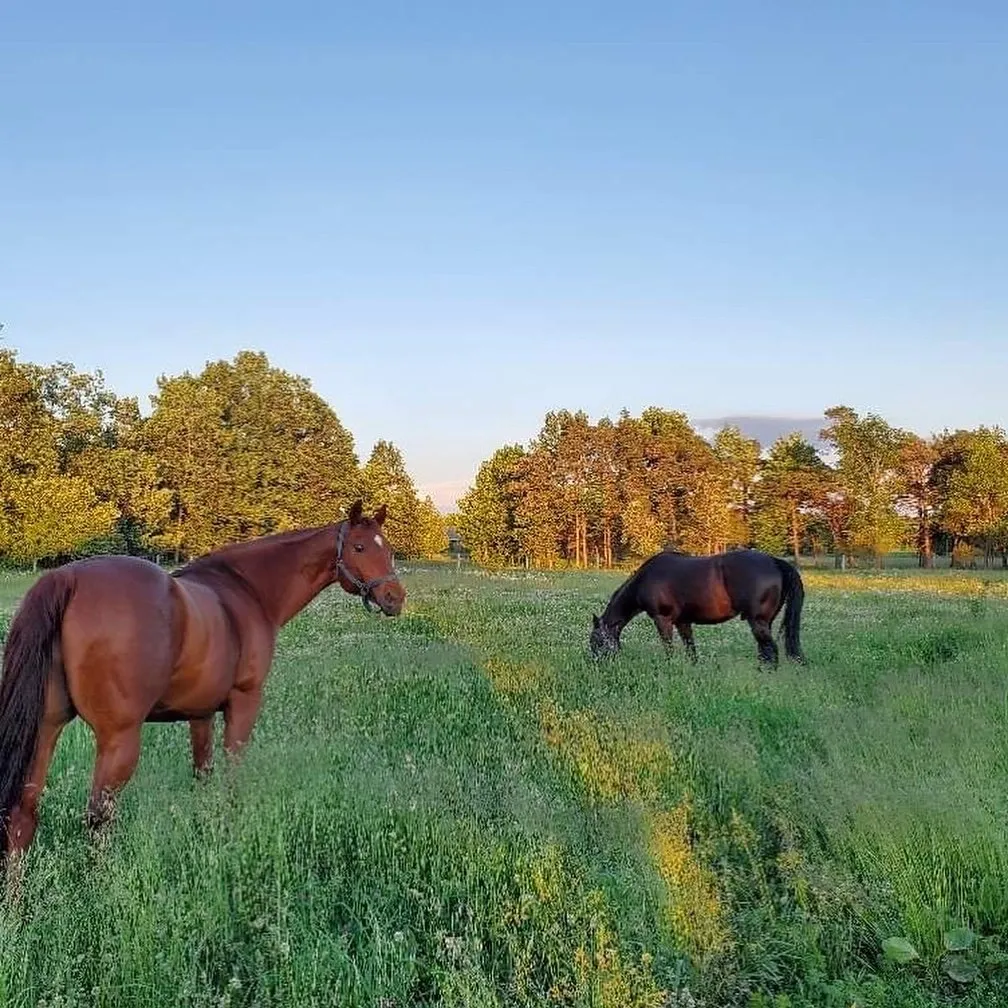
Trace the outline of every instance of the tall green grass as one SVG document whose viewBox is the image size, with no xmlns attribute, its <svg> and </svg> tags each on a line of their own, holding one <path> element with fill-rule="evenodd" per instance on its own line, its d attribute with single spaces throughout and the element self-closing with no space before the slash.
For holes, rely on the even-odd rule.
<svg viewBox="0 0 1008 1008">
<path fill-rule="evenodd" d="M 147 725 L 140 769 L 122 797 L 114 830 L 100 850 L 88 847 L 80 827 L 94 747 L 86 725 L 73 724 L 61 739 L 21 897 L 0 910 L 0 1003 L 7 1005 L 498 1005 L 981 1006 L 1008 1000 L 1003 938 L 1008 920 L 1008 606 L 997 598 L 863 590 L 857 577 L 808 591 L 803 637 L 810 666 L 761 671 L 745 624 L 697 629 L 700 665 L 666 655 L 645 620 L 630 624 L 621 656 L 598 664 L 585 654 L 590 618 L 619 581 L 610 575 L 486 575 L 442 569 L 409 571 L 410 607 L 397 621 L 370 617 L 343 594 L 328 591 L 283 631 L 260 720 L 243 763 L 199 785 L 191 779 L 185 725 Z M 0 605 L 9 611 L 28 580 L 0 582 Z"/>
</svg>

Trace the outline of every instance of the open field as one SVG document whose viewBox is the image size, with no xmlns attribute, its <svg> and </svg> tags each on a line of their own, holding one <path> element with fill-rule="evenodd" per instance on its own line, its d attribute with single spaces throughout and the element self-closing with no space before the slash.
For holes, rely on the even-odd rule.
<svg viewBox="0 0 1008 1008">
<path fill-rule="evenodd" d="M 230 1005 L 498 1005 L 915 1006 L 1008 1004 L 1008 582 L 993 572 L 808 573 L 803 641 L 811 665 L 760 672 L 747 626 L 697 627 L 700 666 L 665 655 L 645 618 L 630 624 L 620 658 L 597 665 L 585 653 L 589 618 L 619 582 L 612 574 L 489 575 L 446 568 L 408 571 L 409 611 L 397 620 L 379 620 L 339 591 L 329 590 L 282 632 L 264 709 L 243 765 L 200 786 L 191 780 L 186 726 L 147 725 L 140 769 L 121 800 L 119 819 L 105 848 L 89 850 L 80 825 L 94 751 L 89 730 L 75 722 L 60 741 L 22 900 L 0 910 L 0 1005 Z M 31 579 L 8 575 L 0 583 L 2 625 Z"/>
</svg>

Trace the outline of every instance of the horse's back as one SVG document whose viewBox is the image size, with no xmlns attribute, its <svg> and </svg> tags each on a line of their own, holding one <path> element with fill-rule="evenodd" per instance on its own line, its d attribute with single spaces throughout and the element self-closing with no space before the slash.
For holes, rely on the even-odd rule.
<svg viewBox="0 0 1008 1008">
<path fill-rule="evenodd" d="M 709 556 L 697 556 L 664 550 L 650 559 L 640 572 L 638 589 L 643 609 L 652 615 L 657 614 L 690 623 L 718 623 L 732 616 L 732 603 L 717 567 Z"/>
<path fill-rule="evenodd" d="M 717 558 L 727 573 L 738 577 L 759 578 L 780 578 L 781 572 L 776 560 L 769 554 L 757 549 L 734 549 L 721 554 Z"/>
<path fill-rule="evenodd" d="M 722 622 L 738 614 L 745 618 L 776 605 L 781 593 L 781 574 L 774 558 L 758 550 L 741 549 L 708 556 L 684 554 L 668 551 L 654 555 L 641 572 L 641 589 L 648 602 L 645 608 L 661 611 L 676 611 L 685 622 L 710 623 Z"/>
</svg>

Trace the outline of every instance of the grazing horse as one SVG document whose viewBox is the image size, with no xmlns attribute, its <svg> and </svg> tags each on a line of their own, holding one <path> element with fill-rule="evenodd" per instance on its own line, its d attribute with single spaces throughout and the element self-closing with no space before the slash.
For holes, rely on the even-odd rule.
<svg viewBox="0 0 1008 1008">
<path fill-rule="evenodd" d="M 248 740 L 259 711 L 279 629 L 333 582 L 392 617 L 400 613 L 407 595 L 395 571 L 392 551 L 381 533 L 386 507 L 365 518 L 358 500 L 339 524 L 271 535 L 219 549 L 169 574 L 149 560 L 126 556 L 97 557 L 70 563 L 44 574 L 24 597 L 8 630 L 0 688 L 0 814 L 6 827 L 3 852 L 10 856 L 29 848 L 37 827 L 39 796 L 62 728 L 80 714 L 96 737 L 96 757 L 86 819 L 92 834 L 113 814 L 115 796 L 132 776 L 139 760 L 143 722 L 188 721 L 194 770 L 200 777 L 212 768 L 214 715 L 222 710 L 225 723 L 224 748 L 233 757 Z"/>
<path fill-rule="evenodd" d="M 589 644 L 593 656 L 616 651 L 620 645 L 620 636 L 627 623 L 642 611 L 649 615 L 666 645 L 671 645 L 677 630 L 693 662 L 697 660 L 692 624 L 721 624 L 737 615 L 748 623 L 757 642 L 760 661 L 778 666 L 778 649 L 771 632 L 772 622 L 786 603 L 783 628 L 787 657 L 804 664 L 799 638 L 800 618 L 805 592 L 799 572 L 792 564 L 756 550 L 741 549 L 714 556 L 692 556 L 668 550 L 650 557 L 615 591 L 601 617 L 594 615 Z"/>
</svg>

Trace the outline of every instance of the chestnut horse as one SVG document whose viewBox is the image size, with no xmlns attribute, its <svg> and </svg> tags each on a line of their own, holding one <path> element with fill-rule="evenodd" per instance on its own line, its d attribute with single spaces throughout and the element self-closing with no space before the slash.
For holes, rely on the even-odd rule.
<svg viewBox="0 0 1008 1008">
<path fill-rule="evenodd" d="M 667 549 L 646 560 L 614 593 L 601 617 L 593 615 L 589 646 L 594 656 L 618 650 L 623 627 L 640 612 L 648 613 L 664 643 L 671 645 L 677 630 L 692 661 L 698 660 L 692 630 L 692 624 L 719 624 L 737 616 L 747 621 L 757 643 L 760 661 L 777 667 L 778 649 L 772 635 L 772 622 L 786 603 L 783 631 L 787 657 L 804 664 L 799 638 L 800 619 L 805 590 L 799 572 L 792 564 L 755 549 L 740 549 L 713 556 L 692 556 Z"/>
<path fill-rule="evenodd" d="M 59 734 L 79 714 L 95 733 L 96 757 L 86 820 L 92 833 L 112 815 L 115 796 L 132 776 L 139 760 L 143 722 L 189 721 L 193 769 L 200 776 L 212 768 L 214 715 L 224 712 L 224 749 L 233 757 L 248 740 L 256 720 L 279 629 L 333 582 L 392 616 L 400 614 L 406 593 L 395 572 L 393 554 L 380 531 L 387 512 L 383 505 L 372 518 L 365 517 L 359 500 L 341 523 L 263 537 L 217 550 L 169 574 L 150 561 L 128 556 L 97 557 L 73 562 L 44 574 L 25 595 L 11 623 L 5 647 L 0 692 L 0 813 L 6 825 L 4 852 L 10 856 L 29 848 L 37 827 L 39 797 Z"/>
</svg>

